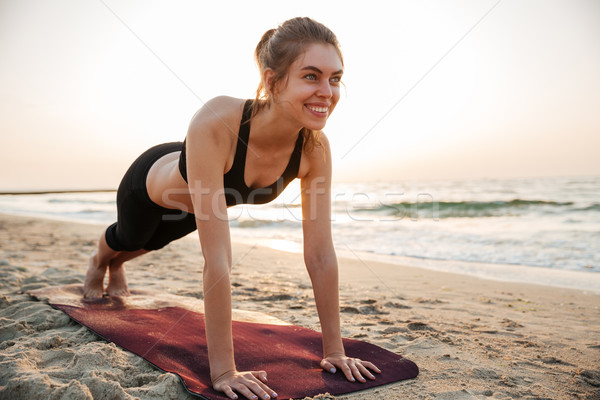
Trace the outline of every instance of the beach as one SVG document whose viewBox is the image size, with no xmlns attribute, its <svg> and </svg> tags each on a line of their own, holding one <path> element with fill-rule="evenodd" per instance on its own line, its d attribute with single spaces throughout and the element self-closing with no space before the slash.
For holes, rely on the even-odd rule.
<svg viewBox="0 0 600 400">
<path fill-rule="evenodd" d="M 600 295 L 596 292 L 520 283 L 480 279 L 470 276 L 383 263 L 365 259 L 357 253 L 339 260 L 342 336 L 370 342 L 414 361 L 420 367 L 420 375 L 415 379 L 335 398 L 352 399 L 600 399 Z M 54 285 L 83 283 L 88 258 L 104 228 L 96 225 L 0 214 L 0 399 L 177 399 L 193 399 L 175 375 L 161 372 L 142 359 L 100 338 L 58 311 L 26 294 L 28 290 Z M 318 330 L 319 326 L 310 283 L 301 254 L 279 251 L 245 242 L 233 244 L 234 264 L 232 274 L 233 306 L 238 309 L 263 312 L 296 325 Z M 154 290 L 202 299 L 202 255 L 197 241 L 186 238 L 126 264 L 130 288 Z M 335 397 L 323 394 L 314 399 L 330 399 Z"/>
</svg>

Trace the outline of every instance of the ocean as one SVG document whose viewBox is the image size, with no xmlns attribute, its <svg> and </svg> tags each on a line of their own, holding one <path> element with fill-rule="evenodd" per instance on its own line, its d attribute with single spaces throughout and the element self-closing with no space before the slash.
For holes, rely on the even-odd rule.
<svg viewBox="0 0 600 400">
<path fill-rule="evenodd" d="M 356 257 L 367 263 L 374 260 L 467 274 L 493 279 L 527 282 L 600 291 L 600 177 L 542 178 L 380 182 L 372 183 L 338 183 L 333 185 L 332 202 L 332 225 L 334 241 L 338 254 L 348 257 Z M 228 209 L 233 240 L 269 246 L 281 250 L 300 252 L 302 248 L 300 193 L 298 182 L 293 182 L 279 198 L 269 204 L 238 206 Z M 0 195 L 0 212 L 106 225 L 116 220 L 115 192 L 83 192 L 79 193 L 60 193 Z"/>
</svg>

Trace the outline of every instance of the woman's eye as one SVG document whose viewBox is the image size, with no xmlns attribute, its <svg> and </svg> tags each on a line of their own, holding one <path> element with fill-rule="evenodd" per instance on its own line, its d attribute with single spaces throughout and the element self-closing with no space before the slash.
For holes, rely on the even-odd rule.
<svg viewBox="0 0 600 400">
<path fill-rule="evenodd" d="M 332 79 L 330 81 L 334 83 L 338 83 L 341 82 L 341 77 L 337 76 L 337 77 L 330 78 Z"/>
<path fill-rule="evenodd" d="M 305 76 L 305 79 L 312 80 L 317 80 L 317 78 L 315 74 L 309 74 Z"/>
</svg>

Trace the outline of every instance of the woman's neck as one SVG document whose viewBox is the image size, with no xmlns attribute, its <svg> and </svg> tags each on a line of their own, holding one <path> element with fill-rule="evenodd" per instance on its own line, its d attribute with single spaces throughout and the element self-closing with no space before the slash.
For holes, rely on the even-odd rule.
<svg viewBox="0 0 600 400">
<path fill-rule="evenodd" d="M 251 121 L 252 141 L 257 145 L 264 147 L 275 147 L 286 146 L 296 141 L 298 133 L 302 127 L 298 122 L 287 117 L 283 112 L 279 111 L 277 105 L 272 104 L 263 108 Z"/>
</svg>

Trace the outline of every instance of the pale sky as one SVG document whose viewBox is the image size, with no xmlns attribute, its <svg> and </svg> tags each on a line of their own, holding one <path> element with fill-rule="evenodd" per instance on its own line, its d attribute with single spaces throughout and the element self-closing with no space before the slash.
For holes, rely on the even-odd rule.
<svg viewBox="0 0 600 400">
<path fill-rule="evenodd" d="M 309 16 L 332 28 L 341 42 L 345 58 L 344 93 L 325 130 L 332 144 L 335 181 L 526 177 L 600 174 L 600 2 L 596 0 L 532 1 L 507 0 L 354 2 L 350 1 L 239 1 L 235 2 L 75 0 L 0 0 L 0 190 L 32 189 L 116 188 L 128 165 L 146 148 L 163 142 L 183 140 L 190 119 L 203 102 L 217 95 L 253 98 L 259 77 L 252 53 L 263 32 L 294 16 Z"/>
</svg>

